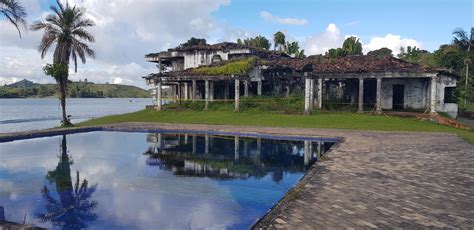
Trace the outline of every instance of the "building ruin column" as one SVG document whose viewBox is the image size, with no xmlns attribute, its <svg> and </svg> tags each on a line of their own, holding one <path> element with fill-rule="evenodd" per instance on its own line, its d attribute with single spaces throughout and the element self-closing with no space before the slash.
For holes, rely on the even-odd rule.
<svg viewBox="0 0 474 230">
<path fill-rule="evenodd" d="M 239 136 L 235 136 L 234 143 L 234 159 L 237 160 L 239 159 L 240 152 L 240 148 L 239 144 L 240 140 L 239 141 Z"/>
<path fill-rule="evenodd" d="M 197 87 L 196 80 L 192 80 L 192 97 L 193 103 L 196 99 L 197 95 Z"/>
<path fill-rule="evenodd" d="M 322 78 L 318 78 L 318 109 L 322 109 L 322 97 L 323 93 L 322 95 L 323 87 L 323 80 Z"/>
<path fill-rule="evenodd" d="M 359 90 L 358 107 L 358 113 L 363 113 L 363 108 L 364 92 L 364 80 L 363 78 L 359 78 Z"/>
<path fill-rule="evenodd" d="M 305 109 L 304 113 L 306 114 L 310 114 L 311 105 L 310 104 L 310 100 L 311 94 L 310 96 L 311 84 L 311 79 L 306 77 L 305 80 Z"/>
<path fill-rule="evenodd" d="M 436 91 L 437 87 L 436 86 L 436 78 L 434 77 L 431 78 L 430 89 L 430 113 L 432 114 L 436 114 Z"/>
<path fill-rule="evenodd" d="M 311 143 L 310 141 L 304 141 L 304 166 L 306 166 L 310 163 L 311 155 L 310 147 Z"/>
<path fill-rule="evenodd" d="M 210 89 L 210 93 L 209 98 L 210 98 L 210 102 L 213 102 L 214 100 L 214 81 L 210 81 L 209 83 L 210 85 L 209 84 Z"/>
<path fill-rule="evenodd" d="M 314 110 L 314 95 L 315 83 L 314 79 L 310 79 L 310 109 L 311 111 Z"/>
<path fill-rule="evenodd" d="M 257 82 L 257 94 L 258 96 L 262 96 L 262 81 L 260 78 Z"/>
<path fill-rule="evenodd" d="M 161 111 L 162 107 L 162 99 L 161 90 L 162 84 L 161 86 L 161 81 L 160 81 L 156 83 L 156 87 L 155 94 L 156 92 L 155 98 L 156 96 L 156 108 L 155 106 L 156 111 Z"/>
<path fill-rule="evenodd" d="M 240 81 L 239 79 L 235 79 L 235 95 L 234 99 L 235 99 L 234 111 L 239 111 L 240 103 Z"/>
<path fill-rule="evenodd" d="M 375 80 L 377 81 L 376 86 L 376 112 L 377 114 L 381 114 L 382 112 L 382 78 L 379 77 Z"/>
<path fill-rule="evenodd" d="M 250 84 L 249 80 L 245 80 L 244 83 L 244 97 L 249 97 L 249 84 Z"/>
<path fill-rule="evenodd" d="M 205 154 L 209 154 L 209 148 L 210 138 L 209 134 L 205 134 Z"/>
<path fill-rule="evenodd" d="M 207 110 L 209 106 L 209 80 L 205 80 L 205 110 Z"/>
<path fill-rule="evenodd" d="M 184 82 L 184 98 L 185 100 L 189 99 L 189 90 L 188 83 L 186 82 Z"/>
</svg>

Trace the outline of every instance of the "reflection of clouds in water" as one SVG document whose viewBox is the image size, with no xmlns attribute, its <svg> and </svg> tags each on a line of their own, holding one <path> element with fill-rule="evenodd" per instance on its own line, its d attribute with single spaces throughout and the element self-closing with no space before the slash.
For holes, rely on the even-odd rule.
<svg viewBox="0 0 474 230">
<path fill-rule="evenodd" d="M 47 170 L 55 167 L 57 163 L 58 159 L 57 157 L 59 153 L 59 145 L 60 137 L 47 137 L 43 138 L 20 140 L 12 142 L 0 143 L 0 165 L 0 170 L 4 169 L 10 172 L 19 172 L 30 171 L 35 168 Z"/>
<path fill-rule="evenodd" d="M 80 172 L 83 179 L 87 179 L 91 185 L 98 184 L 98 191 L 93 195 L 93 199 L 98 201 L 97 211 L 99 218 L 91 227 L 104 227 L 112 224 L 116 227 L 128 227 L 136 229 L 150 229 L 158 227 L 166 229 L 187 228 L 197 229 L 208 228 L 224 228 L 237 222 L 239 217 L 233 210 L 240 208 L 231 198 L 232 196 L 226 187 L 220 187 L 217 182 L 210 179 L 181 177 L 178 182 L 172 173 L 158 170 L 150 172 L 146 162 L 147 157 L 142 154 L 147 148 L 146 134 L 140 133 L 133 133 L 99 132 L 68 135 L 68 151 L 74 163 L 71 167 L 71 173 Z M 23 195 L 27 194 L 40 197 L 40 193 L 47 171 L 54 170 L 59 160 L 60 137 L 48 137 L 0 144 L 2 160 L 0 164 L 0 170 L 22 173 L 12 174 L 0 181 L 0 200 L 11 199 L 6 204 L 13 220 L 21 221 L 21 217 L 26 213 L 28 217 L 28 223 L 39 224 L 33 218 L 35 210 L 43 205 Z M 18 200 L 11 200 L 16 194 L 18 194 Z M 30 184 L 25 186 L 25 179 Z M 21 155 L 17 152 L 21 148 Z"/>
</svg>

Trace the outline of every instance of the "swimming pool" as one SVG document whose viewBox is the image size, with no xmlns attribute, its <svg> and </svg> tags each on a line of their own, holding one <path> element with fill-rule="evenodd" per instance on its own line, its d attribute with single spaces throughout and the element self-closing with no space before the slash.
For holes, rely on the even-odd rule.
<svg viewBox="0 0 474 230">
<path fill-rule="evenodd" d="M 35 226 L 51 228 L 73 228 L 154 229 L 247 229 L 260 218 L 274 205 L 302 178 L 306 170 L 324 154 L 337 140 L 329 138 L 321 139 L 316 138 L 198 131 L 170 131 L 159 130 L 146 132 L 96 131 L 35 138 L 0 143 L 0 205 L 4 212 L 4 221 L 30 224 Z"/>
</svg>

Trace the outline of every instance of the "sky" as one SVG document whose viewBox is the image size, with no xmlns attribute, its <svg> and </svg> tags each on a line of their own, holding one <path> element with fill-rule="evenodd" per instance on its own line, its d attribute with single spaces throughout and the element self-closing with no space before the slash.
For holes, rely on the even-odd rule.
<svg viewBox="0 0 474 230">
<path fill-rule="evenodd" d="M 143 76 L 157 71 L 155 64 L 145 62 L 144 54 L 165 50 L 184 42 L 192 36 L 206 39 L 209 43 L 213 43 L 263 35 L 271 40 L 274 33 L 278 31 L 285 32 L 288 41 L 298 41 L 307 55 L 316 54 L 324 54 L 328 49 L 341 47 L 343 40 L 349 36 L 357 36 L 362 41 L 364 53 L 384 47 L 391 48 L 396 55 L 402 46 L 415 46 L 431 51 L 436 50 L 440 45 L 451 43 L 453 30 L 459 27 L 468 31 L 474 24 L 474 1 L 469 0 L 231 0 L 69 0 L 69 3 L 86 8 L 86 16 L 97 24 L 89 31 L 95 35 L 96 42 L 90 45 L 96 52 L 96 58 L 87 60 L 86 64 L 79 64 L 77 74 L 71 69 L 70 79 L 75 81 L 86 79 L 98 83 L 121 83 L 146 88 Z M 22 31 L 22 39 L 19 38 L 17 30 L 0 15 L 0 85 L 12 83 L 26 78 L 39 83 L 54 83 L 52 78 L 44 75 L 41 68 L 52 61 L 52 49 L 42 61 L 37 48 L 42 36 L 42 31 Z M 27 10 L 29 23 L 43 19 L 51 12 L 48 6 L 57 4 L 52 0 L 19 0 Z"/>
</svg>

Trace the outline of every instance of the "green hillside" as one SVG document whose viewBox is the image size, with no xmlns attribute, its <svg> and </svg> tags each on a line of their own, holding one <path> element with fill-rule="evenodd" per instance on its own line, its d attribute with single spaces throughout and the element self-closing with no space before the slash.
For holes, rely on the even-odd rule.
<svg viewBox="0 0 474 230">
<path fill-rule="evenodd" d="M 73 98 L 142 98 L 151 97 L 148 91 L 135 86 L 112 84 L 97 84 L 89 82 L 70 82 L 68 86 L 68 97 Z M 8 85 L 0 86 L 0 98 L 33 98 L 54 97 L 58 97 L 58 88 L 57 84 L 40 84 L 34 83 L 25 79 L 25 80 Z"/>
</svg>

